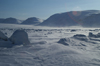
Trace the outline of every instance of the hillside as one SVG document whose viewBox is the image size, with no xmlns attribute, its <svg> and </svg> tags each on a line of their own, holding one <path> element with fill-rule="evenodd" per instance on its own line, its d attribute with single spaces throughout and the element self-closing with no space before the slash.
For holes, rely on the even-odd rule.
<svg viewBox="0 0 100 66">
<path fill-rule="evenodd" d="M 0 18 L 0 23 L 1 23 L 5 20 L 3 18 Z"/>
<path fill-rule="evenodd" d="M 82 26 L 85 27 L 100 27 L 100 14 L 93 14 L 89 16 L 84 19 L 83 22 Z"/>
<path fill-rule="evenodd" d="M 0 23 L 2 23 L 13 24 L 18 24 L 19 22 L 20 21 L 15 18 L 7 18 L 5 19 Z"/>
<path fill-rule="evenodd" d="M 35 24 L 33 25 L 41 23 L 43 21 L 41 19 L 34 17 L 30 17 L 32 18 L 29 18 L 22 22 L 21 24 Z"/>
<path fill-rule="evenodd" d="M 77 26 L 81 25 L 82 27 L 83 19 L 84 19 L 89 16 L 93 14 L 97 14 L 100 13 L 100 11 L 98 10 L 88 10 L 84 11 L 72 11 L 58 14 L 55 14 L 51 16 L 46 20 L 44 21 L 40 24 L 38 25 L 41 26 L 50 26 L 59 27 L 72 26 Z"/>
</svg>

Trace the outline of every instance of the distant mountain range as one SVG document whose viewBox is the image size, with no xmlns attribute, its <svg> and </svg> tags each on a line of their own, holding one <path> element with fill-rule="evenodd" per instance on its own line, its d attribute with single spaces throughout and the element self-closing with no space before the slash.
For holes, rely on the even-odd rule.
<svg viewBox="0 0 100 66">
<path fill-rule="evenodd" d="M 32 18 L 29 18 L 25 20 L 21 20 L 14 18 L 8 18 L 4 19 L 2 18 L 0 19 L 0 23 L 11 24 L 20 24 L 31 25 L 29 24 L 34 25 L 35 25 L 40 23 L 44 21 L 43 20 L 35 17 L 30 17 Z"/>
<path fill-rule="evenodd" d="M 40 19 L 35 17 L 30 17 L 32 18 L 29 18 L 22 22 L 21 24 L 30 24 L 35 25 L 40 23 L 44 21 Z"/>
<path fill-rule="evenodd" d="M 78 26 L 89 27 L 90 25 L 90 27 L 94 26 L 94 23 L 96 27 L 96 25 L 100 25 L 99 23 L 95 24 L 97 20 L 98 23 L 100 20 L 100 15 L 98 15 L 100 12 L 99 10 L 87 10 L 85 11 L 73 11 L 62 13 L 55 14 L 51 16 L 46 20 L 44 21 L 40 24 L 37 25 L 42 26 L 47 26 L 60 27 L 73 26 Z M 92 20 L 92 24 L 91 22 Z"/>
<path fill-rule="evenodd" d="M 0 19 L 0 23 L 11 24 L 17 24 L 21 23 L 21 20 L 19 20 L 15 18 L 7 18 L 5 19 Z"/>
<path fill-rule="evenodd" d="M 0 23 L 1 23 L 6 19 L 1 18 L 0 19 Z"/>
<path fill-rule="evenodd" d="M 32 17 L 25 20 L 19 20 L 15 18 L 11 18 L 3 19 L 1 17 L 0 22 L 0 23 L 4 23 L 8 24 L 6 23 L 11 24 L 22 24 L 29 25 L 42 26 L 57 27 L 64 27 L 75 26 L 90 27 L 100 27 L 100 10 L 86 10 L 84 11 L 73 11 L 62 13 L 58 13 L 51 16 L 47 19 L 45 20 L 44 21 L 36 17 Z"/>
</svg>

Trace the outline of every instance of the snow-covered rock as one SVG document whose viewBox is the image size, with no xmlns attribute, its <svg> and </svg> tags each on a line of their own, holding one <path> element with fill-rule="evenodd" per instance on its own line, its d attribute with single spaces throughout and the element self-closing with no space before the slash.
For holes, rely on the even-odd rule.
<svg viewBox="0 0 100 66">
<path fill-rule="evenodd" d="M 6 37 L 0 30 L 0 39 L 7 41 L 8 39 L 7 35 Z"/>
<path fill-rule="evenodd" d="M 6 18 L 6 19 L 1 22 L 3 23 L 14 24 L 18 24 L 19 22 L 20 21 L 15 18 Z"/>
<path fill-rule="evenodd" d="M 10 38 L 10 41 L 14 44 L 20 45 L 21 44 L 30 44 L 28 37 L 28 34 L 23 30 L 16 30 Z"/>
<path fill-rule="evenodd" d="M 73 11 L 62 13 L 58 14 L 60 13 L 56 14 L 55 14 L 51 16 L 46 20 L 44 21 L 40 24 L 38 25 L 41 26 L 53 26 L 56 27 L 54 26 L 58 27 L 71 26 L 78 26 L 83 24 L 83 19 L 88 16 L 92 14 L 93 14 L 97 13 L 96 14 L 100 13 L 100 11 L 98 10 L 87 10 L 85 11 Z"/>
<path fill-rule="evenodd" d="M 40 19 L 35 17 L 30 17 L 32 18 L 29 18 L 22 22 L 21 24 L 35 24 L 33 25 L 41 23 L 43 20 Z"/>
<path fill-rule="evenodd" d="M 0 49 L 1 47 L 5 47 L 9 48 L 13 46 L 13 43 L 12 45 L 10 41 L 9 41 L 7 36 L 5 36 L 0 30 Z"/>
<path fill-rule="evenodd" d="M 98 32 L 97 37 L 100 38 L 100 33 L 99 34 Z"/>
<path fill-rule="evenodd" d="M 89 33 L 89 37 L 98 38 L 100 38 L 100 33 L 96 34 L 94 34 L 90 32 Z"/>
<path fill-rule="evenodd" d="M 81 34 L 77 34 L 73 36 L 73 38 L 84 41 L 88 41 L 88 37 L 85 35 Z"/>
<path fill-rule="evenodd" d="M 89 37 L 96 37 L 96 35 L 95 35 L 91 32 L 89 32 Z"/>
<path fill-rule="evenodd" d="M 69 44 L 66 42 L 69 41 L 65 38 L 61 38 L 57 43 L 60 43 L 68 46 Z"/>
</svg>

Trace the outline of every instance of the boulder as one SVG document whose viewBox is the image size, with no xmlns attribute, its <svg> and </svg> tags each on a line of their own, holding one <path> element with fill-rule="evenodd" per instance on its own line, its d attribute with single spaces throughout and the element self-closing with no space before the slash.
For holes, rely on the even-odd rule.
<svg viewBox="0 0 100 66">
<path fill-rule="evenodd" d="M 21 44 L 30 44 L 28 37 L 28 34 L 23 30 L 16 30 L 12 35 L 10 38 L 10 41 L 14 44 L 20 45 Z"/>
<path fill-rule="evenodd" d="M 94 34 L 90 32 L 89 35 L 89 37 L 98 38 L 100 38 L 100 33 L 96 34 Z"/>
<path fill-rule="evenodd" d="M 95 35 L 91 32 L 89 32 L 89 37 L 96 37 L 96 35 Z"/>
<path fill-rule="evenodd" d="M 88 40 L 87 36 L 82 34 L 77 34 L 73 36 L 74 38 L 79 40 L 86 41 Z"/>
<path fill-rule="evenodd" d="M 66 38 L 62 38 L 56 43 L 62 43 L 60 44 L 67 45 L 68 47 L 69 43 L 68 45 L 67 40 Z"/>
</svg>

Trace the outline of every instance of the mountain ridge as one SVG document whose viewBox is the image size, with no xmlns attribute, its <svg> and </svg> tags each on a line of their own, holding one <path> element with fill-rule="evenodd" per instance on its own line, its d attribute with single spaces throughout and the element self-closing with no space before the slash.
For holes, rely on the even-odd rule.
<svg viewBox="0 0 100 66">
<path fill-rule="evenodd" d="M 79 25 L 84 26 L 82 24 L 84 19 L 89 16 L 93 14 L 99 14 L 100 12 L 100 10 L 87 10 L 83 11 L 73 11 L 61 13 L 58 13 L 51 16 L 47 19 L 41 23 L 36 26 L 49 26 L 53 27 L 51 26 L 56 27 L 60 27 L 73 26 L 81 26 Z"/>
<path fill-rule="evenodd" d="M 41 23 L 42 21 L 42 20 L 36 17 L 32 17 L 28 18 L 20 24 L 32 24 L 32 25 Z"/>
</svg>

